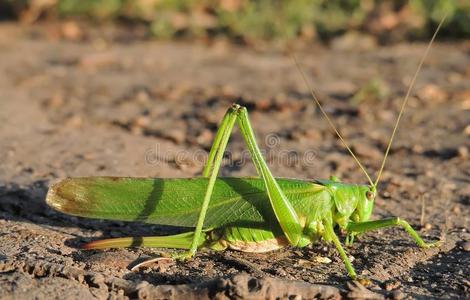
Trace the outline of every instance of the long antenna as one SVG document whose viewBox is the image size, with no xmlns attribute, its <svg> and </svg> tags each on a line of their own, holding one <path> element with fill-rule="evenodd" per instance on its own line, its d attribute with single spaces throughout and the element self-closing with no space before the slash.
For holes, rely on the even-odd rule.
<svg viewBox="0 0 470 300">
<path fill-rule="evenodd" d="M 377 186 L 383 171 L 393 141 L 398 128 L 399 123 L 403 114 L 407 103 L 410 96 L 416 80 L 421 69 L 432 45 L 440 29 L 446 18 L 447 14 L 442 18 L 439 24 L 434 33 L 423 55 L 416 71 L 413 77 L 408 89 L 404 100 L 401 107 L 397 120 L 393 129 L 392 134 L 385 152 L 383 161 L 379 170 L 377 178 L 373 186 Z"/>
<path fill-rule="evenodd" d="M 313 99 L 326 119 L 331 128 L 332 128 L 345 147 L 351 155 L 356 162 L 367 178 L 372 187 L 374 184 L 371 178 L 364 167 L 351 149 L 347 144 L 345 140 L 339 132 L 333 123 L 328 115 L 324 110 L 320 102 L 316 96 L 314 91 L 312 87 L 307 79 L 296 58 L 292 53 L 292 57 L 304 81 L 310 92 Z"/>
</svg>

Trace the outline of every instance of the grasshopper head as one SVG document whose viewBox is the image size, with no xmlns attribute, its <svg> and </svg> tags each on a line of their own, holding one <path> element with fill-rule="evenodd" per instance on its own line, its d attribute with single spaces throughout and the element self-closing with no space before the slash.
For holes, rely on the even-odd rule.
<svg viewBox="0 0 470 300">
<path fill-rule="evenodd" d="M 368 221 L 373 211 L 375 196 L 376 198 L 376 188 L 372 185 L 354 185 L 341 183 L 336 177 L 330 177 L 330 180 L 316 180 L 316 182 L 328 188 L 331 194 L 335 206 L 334 221 L 337 224 L 342 228 L 346 228 L 349 221 L 359 222 Z"/>
<path fill-rule="evenodd" d="M 375 197 L 376 197 L 376 188 L 373 186 L 365 186 L 362 190 L 362 194 L 359 199 L 357 207 L 353 217 L 354 220 L 358 222 L 363 222 L 369 220 L 373 210 Z"/>
</svg>

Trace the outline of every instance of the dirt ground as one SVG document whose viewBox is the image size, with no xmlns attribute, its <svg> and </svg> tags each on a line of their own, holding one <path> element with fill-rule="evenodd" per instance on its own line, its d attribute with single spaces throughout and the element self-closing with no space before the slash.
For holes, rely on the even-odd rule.
<svg viewBox="0 0 470 300">
<path fill-rule="evenodd" d="M 173 233 L 174 229 L 150 225 L 86 219 L 64 215 L 47 207 L 44 200 L 49 185 L 62 178 L 76 176 L 102 176 L 190 177 L 199 175 L 203 166 L 201 156 L 208 151 L 217 125 L 226 109 L 234 102 L 247 106 L 262 150 L 266 148 L 270 167 L 276 177 L 326 178 L 334 174 L 347 183 L 364 183 L 365 178 L 316 109 L 290 57 L 284 51 L 233 46 L 223 41 L 204 43 L 145 41 L 109 29 L 75 41 L 59 38 L 54 27 L 21 28 L 4 22 L 0 27 L 0 255 L 0 299 L 72 299 L 144 297 L 139 291 L 146 287 L 165 284 L 196 284 L 220 277 L 226 278 L 243 272 L 258 278 L 275 278 L 335 286 L 345 297 L 351 289 L 343 264 L 334 248 L 325 243 L 262 254 L 250 254 L 234 252 L 199 252 L 193 261 L 157 265 L 132 272 L 127 267 L 137 260 L 154 255 L 155 249 L 85 251 L 78 248 L 84 242 L 104 237 Z M 373 281 L 368 288 L 377 297 L 429 299 L 434 298 L 470 298 L 470 236 L 468 229 L 470 214 L 470 136 L 469 42 L 438 42 L 431 51 L 403 119 L 380 185 L 373 218 L 399 216 L 409 221 L 426 240 L 444 239 L 440 249 L 420 250 L 399 227 L 364 234 L 348 251 L 359 274 Z M 426 46 L 422 43 L 409 43 L 383 47 L 362 47 L 339 40 L 330 46 L 313 45 L 295 51 L 324 104 L 336 124 L 372 174 L 377 171 L 408 83 Z M 254 166 L 245 160 L 243 141 L 236 132 L 230 143 L 230 159 L 220 172 L 225 176 L 255 175 Z M 380 80 L 378 92 L 369 88 L 373 79 Z M 358 104 L 350 101 L 355 94 L 362 101 Z"/>
</svg>

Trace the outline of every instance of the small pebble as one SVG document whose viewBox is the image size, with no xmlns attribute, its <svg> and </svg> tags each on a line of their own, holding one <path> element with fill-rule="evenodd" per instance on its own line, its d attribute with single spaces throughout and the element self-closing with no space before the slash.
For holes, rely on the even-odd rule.
<svg viewBox="0 0 470 300">
<path fill-rule="evenodd" d="M 132 123 L 132 126 L 141 127 L 147 127 L 150 123 L 150 119 L 146 116 L 139 116 L 135 118 Z"/>
<path fill-rule="evenodd" d="M 396 290 L 392 292 L 392 299 L 396 300 L 400 300 L 405 298 L 406 295 L 401 291 L 400 290 Z"/>
<path fill-rule="evenodd" d="M 175 143 L 177 144 L 181 144 L 185 141 L 186 137 L 186 135 L 182 130 L 174 129 L 168 129 L 164 134 L 165 138 L 167 138 L 171 140 Z"/>
<path fill-rule="evenodd" d="M 65 104 L 65 100 L 62 94 L 62 93 L 57 92 L 48 100 L 46 102 L 46 106 L 47 104 L 48 108 L 58 108 L 64 105 Z"/>
<path fill-rule="evenodd" d="M 63 23 L 61 27 L 61 33 L 64 38 L 68 40 L 77 41 L 83 38 L 84 34 L 82 30 L 79 25 L 76 22 L 70 21 Z"/>
<path fill-rule="evenodd" d="M 466 241 L 461 244 L 463 245 L 461 245 L 463 250 L 467 252 L 470 252 L 470 241 Z"/>
<path fill-rule="evenodd" d="M 382 193 L 382 197 L 386 199 L 387 199 L 391 197 L 391 193 L 386 191 L 385 191 L 383 192 Z"/>
<path fill-rule="evenodd" d="M 331 263 L 331 259 L 327 258 L 329 257 L 316 256 L 315 259 L 315 261 L 320 263 L 327 264 Z"/>
<path fill-rule="evenodd" d="M 314 140 L 318 141 L 322 139 L 323 137 L 321 131 L 317 130 L 319 129 L 314 129 L 308 128 L 310 129 L 306 129 L 304 133 L 306 138 L 308 138 L 310 140 Z"/>
<path fill-rule="evenodd" d="M 266 110 L 270 107 L 271 103 L 269 99 L 265 98 L 261 99 L 260 99 L 255 102 L 255 105 L 258 110 Z"/>
<path fill-rule="evenodd" d="M 402 284 L 398 281 L 395 281 L 391 280 L 391 281 L 386 282 L 384 288 L 386 289 L 384 290 L 391 291 L 396 289 Z"/>
<path fill-rule="evenodd" d="M 412 147 L 412 151 L 418 154 L 422 154 L 424 151 L 425 150 L 423 146 L 419 144 L 414 145 Z"/>
<path fill-rule="evenodd" d="M 83 120 L 81 116 L 77 115 L 74 115 L 70 117 L 65 121 L 65 126 L 74 128 L 78 128 L 82 126 L 83 122 Z"/>
<path fill-rule="evenodd" d="M 151 97 L 150 96 L 148 92 L 149 91 L 144 90 L 140 90 L 135 94 L 135 98 L 138 102 L 143 103 L 145 103 L 149 101 Z"/>
<path fill-rule="evenodd" d="M 431 178 L 435 177 L 435 173 L 431 170 L 427 170 L 426 169 L 425 174 L 427 177 L 431 177 Z"/>
<path fill-rule="evenodd" d="M 376 148 L 372 146 L 368 145 L 364 143 L 356 143 L 352 145 L 353 151 L 359 156 L 375 159 L 378 159 L 382 157 L 382 152 L 381 152 Z"/>
<path fill-rule="evenodd" d="M 369 287 L 373 285 L 372 281 L 366 278 L 361 278 L 357 279 L 358 282 L 365 287 Z"/>
<path fill-rule="evenodd" d="M 470 125 L 467 125 L 464 130 L 464 134 L 466 135 L 470 135 Z"/>
<path fill-rule="evenodd" d="M 468 157 L 469 151 L 467 147 L 465 146 L 461 146 L 457 148 L 458 155 L 459 157 L 464 158 Z"/>
<path fill-rule="evenodd" d="M 284 276 L 282 277 L 287 276 L 287 272 L 285 270 L 281 269 L 276 269 L 276 275 L 282 276 Z"/>
<path fill-rule="evenodd" d="M 197 139 L 197 143 L 200 145 L 210 145 L 211 142 L 213 138 L 213 135 L 211 131 L 207 129 L 205 129 L 198 135 Z"/>
<path fill-rule="evenodd" d="M 309 265 L 311 266 L 313 264 L 312 261 L 303 259 L 299 259 L 297 262 L 299 266 L 304 266 Z"/>
<path fill-rule="evenodd" d="M 439 86 L 431 84 L 427 84 L 427 85 L 422 88 L 422 89 L 418 91 L 418 95 L 421 99 L 436 102 L 441 102 L 445 101 L 448 97 L 447 93 L 442 89 Z"/>
</svg>

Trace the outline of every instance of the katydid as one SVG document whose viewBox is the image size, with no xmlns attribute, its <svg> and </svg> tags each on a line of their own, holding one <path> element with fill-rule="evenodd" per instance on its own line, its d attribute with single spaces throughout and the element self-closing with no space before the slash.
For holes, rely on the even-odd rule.
<svg viewBox="0 0 470 300">
<path fill-rule="evenodd" d="M 426 243 L 407 222 L 397 217 L 371 221 L 370 218 L 377 193 L 376 189 L 400 120 L 417 76 L 440 27 L 444 21 L 444 17 L 436 30 L 421 60 L 405 97 L 383 159 L 377 178 L 373 181 L 333 124 L 319 102 L 295 58 L 295 62 L 316 103 L 332 128 L 368 179 L 368 185 L 342 183 L 333 176 L 328 180 L 304 180 L 275 178 L 269 169 L 257 144 L 246 108 L 236 104 L 229 108 L 222 120 L 214 139 L 202 177 L 196 178 L 165 178 L 86 177 L 65 179 L 50 187 L 46 201 L 52 207 L 64 213 L 84 217 L 126 221 L 140 221 L 148 223 L 194 228 L 181 234 L 166 236 L 116 238 L 96 241 L 84 245 L 85 249 L 119 248 L 124 247 L 153 247 L 187 249 L 184 253 L 172 255 L 177 259 L 187 259 L 193 257 L 199 248 L 209 248 L 217 250 L 232 249 L 248 252 L 265 252 L 278 249 L 288 245 L 303 247 L 321 239 L 333 243 L 340 255 L 351 278 L 356 278 L 356 273 L 335 231 L 335 227 L 346 233 L 346 244 L 351 244 L 355 236 L 368 231 L 395 225 L 401 226 L 422 249 L 437 246 L 440 242 Z M 219 178 L 218 174 L 226 147 L 236 122 L 250 153 L 259 178 Z"/>
</svg>

